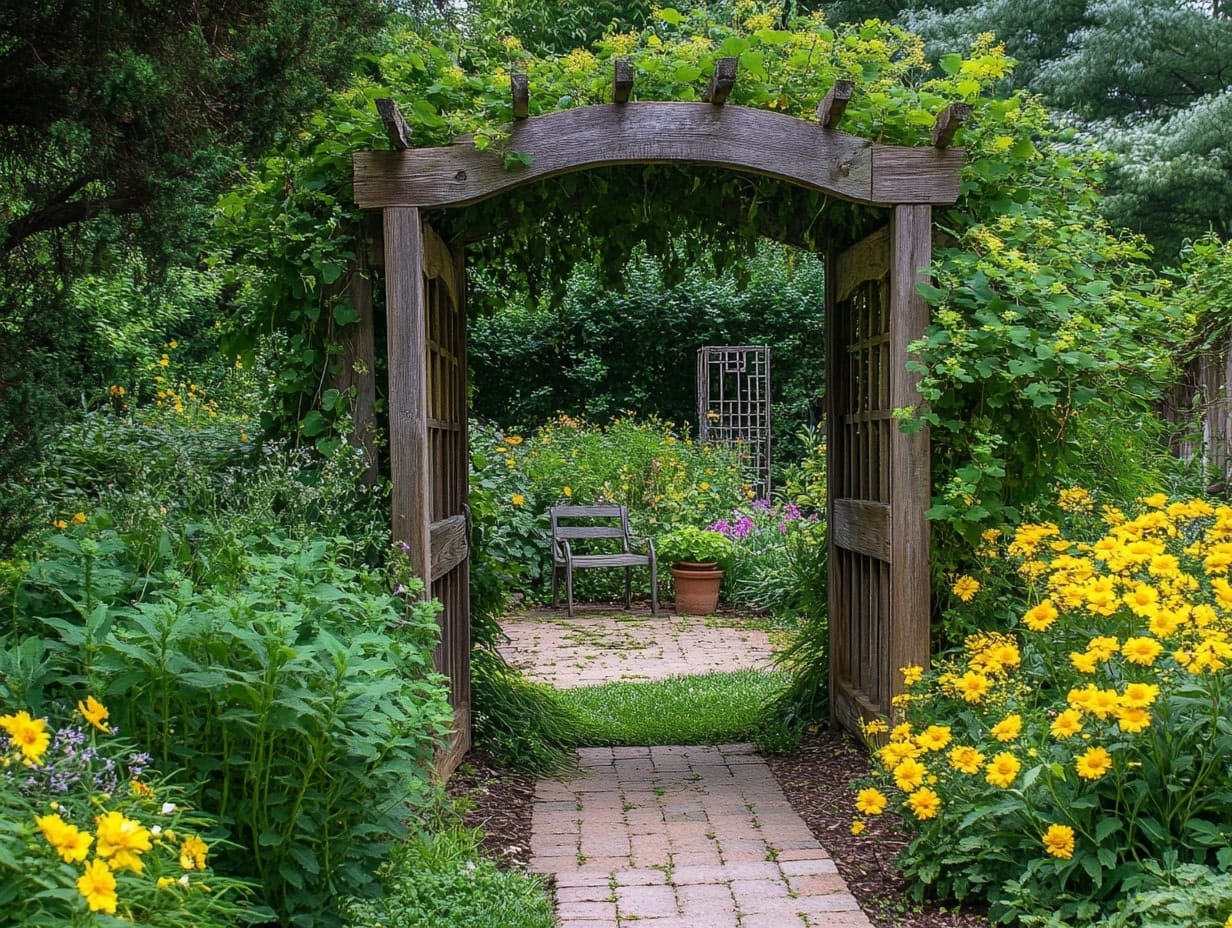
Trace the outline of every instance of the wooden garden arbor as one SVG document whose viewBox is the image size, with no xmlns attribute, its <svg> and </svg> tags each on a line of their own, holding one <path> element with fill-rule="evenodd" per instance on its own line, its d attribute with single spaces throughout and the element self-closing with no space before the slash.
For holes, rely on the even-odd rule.
<svg viewBox="0 0 1232 928">
<path fill-rule="evenodd" d="M 938 115 L 931 147 L 892 147 L 843 133 L 836 128 L 853 87 L 840 80 L 817 108 L 817 123 L 769 111 L 724 105 L 735 77 L 735 59 L 719 59 L 706 103 L 629 102 L 633 72 L 618 61 L 612 104 L 582 107 L 529 118 L 525 77 L 513 76 L 514 119 L 509 146 L 532 157 L 529 165 L 506 169 L 498 152 L 477 150 L 465 137 L 446 147 L 412 149 L 405 121 L 390 100 L 378 103 L 394 150 L 356 153 L 353 192 L 361 208 L 382 210 L 389 366 L 389 406 L 394 538 L 409 543 L 414 566 L 444 607 L 437 665 L 451 680 L 456 736 L 443 766 L 450 770 L 469 745 L 469 612 L 465 507 L 467 486 L 465 304 L 465 264 L 421 217 L 424 209 L 463 207 L 522 185 L 567 173 L 612 165 L 684 162 L 758 174 L 885 211 L 885 227 L 848 247 L 827 249 L 827 391 L 830 546 L 831 711 L 838 722 L 855 731 L 860 720 L 888 712 L 901 683 L 897 668 L 929 659 L 929 530 L 924 516 L 930 497 L 929 439 L 925 430 L 906 435 L 894 424 L 893 411 L 917 403 L 916 379 L 907 372 L 908 344 L 924 332 L 929 310 L 915 287 L 931 257 L 932 205 L 956 202 L 964 153 L 948 146 L 965 108 L 954 104 Z M 830 229 L 831 242 L 845 243 L 845 230 Z"/>
</svg>

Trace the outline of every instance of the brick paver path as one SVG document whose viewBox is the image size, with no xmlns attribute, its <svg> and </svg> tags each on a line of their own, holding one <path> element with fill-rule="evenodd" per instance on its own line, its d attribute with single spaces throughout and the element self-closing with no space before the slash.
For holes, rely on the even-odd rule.
<svg viewBox="0 0 1232 928">
<path fill-rule="evenodd" d="M 678 616 L 669 611 L 654 616 L 646 612 L 627 613 L 607 608 L 580 607 L 572 620 L 561 610 L 536 610 L 502 621 L 503 630 L 510 640 L 500 648 L 507 661 L 528 676 L 562 689 L 617 680 L 647 680 L 707 672 L 770 667 L 773 652 L 766 631 L 742 627 L 737 616 Z"/>
<path fill-rule="evenodd" d="M 536 784 L 530 869 L 554 876 L 558 928 L 871 928 L 826 851 L 785 799 L 770 770 L 751 744 L 710 747 L 674 746 L 579 749 L 579 772 L 566 779 L 545 779 Z M 607 611 L 567 618 L 561 613 L 539 613 L 504 623 L 511 640 L 505 656 L 534 675 L 562 688 L 619 679 L 653 679 L 682 674 L 768 665 L 771 650 L 765 635 L 720 621 L 667 614 L 656 617 Z"/>
</svg>

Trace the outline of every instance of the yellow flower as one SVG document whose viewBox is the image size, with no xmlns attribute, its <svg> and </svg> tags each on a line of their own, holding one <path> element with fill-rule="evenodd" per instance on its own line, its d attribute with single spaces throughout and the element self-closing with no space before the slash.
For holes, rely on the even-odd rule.
<svg viewBox="0 0 1232 928">
<path fill-rule="evenodd" d="M 79 511 L 73 515 L 71 520 L 73 524 L 82 524 L 86 522 L 87 518 L 84 512 Z"/>
<path fill-rule="evenodd" d="M 857 836 L 864 832 L 866 826 L 864 822 L 859 820 L 853 820 L 853 821 L 850 827 L 850 832 L 853 836 Z"/>
<path fill-rule="evenodd" d="M 1105 719 L 1115 714 L 1121 708 L 1120 696 L 1115 690 L 1094 688 L 1091 692 L 1085 707 L 1086 711 L 1101 719 Z"/>
<path fill-rule="evenodd" d="M 1075 840 L 1074 831 L 1070 826 L 1052 823 L 1042 837 L 1042 841 L 1048 854 L 1061 859 L 1070 859 L 1073 855 Z"/>
<path fill-rule="evenodd" d="M 1078 672 L 1090 674 L 1094 673 L 1097 665 L 1097 660 L 1095 655 L 1085 652 L 1070 652 L 1070 661 Z"/>
<path fill-rule="evenodd" d="M 1021 715 L 1011 714 L 992 727 L 991 734 L 998 740 L 1004 742 L 1014 741 L 1021 734 L 1022 724 Z"/>
<path fill-rule="evenodd" d="M 1056 620 L 1059 614 L 1056 608 L 1049 599 L 1045 599 L 1026 613 L 1023 618 L 1023 624 L 1029 629 L 1036 632 L 1043 632 Z"/>
<path fill-rule="evenodd" d="M 84 702 L 79 701 L 76 708 L 93 727 L 106 734 L 110 734 L 111 730 L 105 723 L 110 711 L 92 696 L 88 696 Z"/>
<path fill-rule="evenodd" d="M 203 870 L 206 866 L 206 859 L 208 848 L 202 839 L 196 836 L 188 836 L 182 843 L 180 851 L 180 866 L 186 870 Z"/>
<path fill-rule="evenodd" d="M 138 855 L 152 848 L 150 832 L 137 821 L 127 818 L 119 811 L 112 811 L 95 818 L 98 842 L 97 851 L 99 857 L 108 859 L 112 869 L 128 869 L 141 874 L 143 867 Z"/>
<path fill-rule="evenodd" d="M 138 780 L 132 779 L 129 784 L 131 791 L 139 797 L 148 799 L 153 798 L 155 794 L 153 789 L 146 784 Z"/>
<path fill-rule="evenodd" d="M 901 761 L 893 770 L 895 782 L 899 789 L 906 793 L 910 793 L 919 787 L 922 783 L 927 771 L 926 767 L 918 761 L 909 757 Z"/>
<path fill-rule="evenodd" d="M 862 730 L 867 735 L 872 735 L 883 734 L 889 731 L 889 727 L 886 721 L 882 719 L 877 719 L 867 722 L 861 721 Z"/>
<path fill-rule="evenodd" d="M 79 862 L 85 859 L 93 839 L 88 833 L 82 832 L 74 825 L 65 822 L 59 815 L 54 813 L 35 818 L 36 823 L 49 843 L 58 853 L 65 863 Z"/>
<path fill-rule="evenodd" d="M 1110 636 L 1098 636 L 1090 641 L 1087 651 L 1098 661 L 1107 661 L 1120 650 L 1120 643 L 1117 638 Z"/>
<path fill-rule="evenodd" d="M 1144 708 L 1136 707 L 1123 707 L 1117 715 L 1119 728 L 1126 733 L 1137 733 L 1145 730 L 1150 726 L 1152 719 L 1150 711 Z"/>
<path fill-rule="evenodd" d="M 985 754 L 970 746 L 956 746 L 949 753 L 948 758 L 952 768 L 965 774 L 972 775 L 978 773 L 985 758 Z"/>
<path fill-rule="evenodd" d="M 1120 698 L 1121 706 L 1135 708 L 1146 708 L 1153 704 L 1159 693 L 1159 687 L 1154 684 L 1132 682 L 1127 684 Z"/>
<path fill-rule="evenodd" d="M 987 676 L 969 670 L 957 681 L 960 694 L 967 703 L 979 703 L 991 688 L 991 682 Z"/>
<path fill-rule="evenodd" d="M 24 709 L 13 715 L 0 716 L 0 727 L 7 732 L 14 746 L 18 748 L 27 762 L 35 764 L 40 762 L 50 743 L 50 735 L 47 731 L 47 719 L 34 719 Z"/>
<path fill-rule="evenodd" d="M 516 493 L 511 496 L 511 501 L 514 506 L 521 507 L 525 502 L 524 494 Z"/>
<path fill-rule="evenodd" d="M 1076 758 L 1075 765 L 1076 771 L 1081 778 L 1094 780 L 1101 777 L 1112 767 L 1112 759 L 1110 754 L 1102 747 L 1095 746 L 1090 748 Z"/>
<path fill-rule="evenodd" d="M 1138 501 L 1151 508 L 1160 509 L 1164 508 L 1168 502 L 1167 494 L 1161 492 L 1148 496 L 1139 498 Z"/>
<path fill-rule="evenodd" d="M 962 575 L 953 584 L 951 589 L 953 594 L 957 596 L 962 602 L 970 602 L 980 590 L 981 586 L 977 580 L 967 575 Z"/>
<path fill-rule="evenodd" d="M 1155 638 L 1135 637 L 1127 640 L 1121 647 L 1121 653 L 1131 662 L 1143 666 L 1150 666 L 1162 651 L 1163 647 Z"/>
<path fill-rule="evenodd" d="M 887 797 L 879 790 L 875 788 L 866 788 L 859 791 L 856 798 L 855 807 L 862 813 L 869 815 L 880 815 L 887 806 Z"/>
<path fill-rule="evenodd" d="M 1050 730 L 1053 737 L 1059 740 L 1063 740 L 1073 736 L 1082 730 L 1082 714 L 1077 708 L 1070 708 L 1060 712 L 1051 725 Z"/>
<path fill-rule="evenodd" d="M 950 726 L 931 725 L 916 738 L 916 743 L 925 750 L 934 751 L 942 750 L 948 745 L 952 737 Z"/>
<path fill-rule="evenodd" d="M 879 749 L 878 755 L 884 765 L 891 769 L 895 767 L 905 759 L 918 757 L 922 752 L 921 747 L 914 742 L 906 741 L 898 742 L 892 741 Z"/>
<path fill-rule="evenodd" d="M 507 436 L 505 440 L 507 445 L 516 446 L 521 444 L 524 442 L 524 438 L 517 435 Z"/>
<path fill-rule="evenodd" d="M 907 805 L 919 820 L 927 820 L 935 817 L 941 806 L 941 800 L 937 793 L 928 787 L 924 787 L 913 793 L 907 800 Z"/>
<path fill-rule="evenodd" d="M 923 668 L 918 665 L 910 665 L 900 668 L 905 686 L 911 686 L 917 683 L 922 678 L 923 672 Z"/>
<path fill-rule="evenodd" d="M 86 865 L 84 874 L 76 882 L 77 887 L 86 900 L 90 911 L 101 911 L 111 914 L 115 914 L 117 906 L 116 880 L 109 867 L 102 860 L 96 859 Z"/>
<path fill-rule="evenodd" d="M 68 524 L 64 519 L 58 519 L 52 522 L 53 527 L 59 530 L 63 530 L 67 528 Z"/>
<path fill-rule="evenodd" d="M 1021 763 L 1012 753 L 1006 752 L 996 754 L 985 769 L 986 775 L 985 779 L 991 785 L 1007 789 L 1013 782 L 1021 768 Z"/>
<path fill-rule="evenodd" d="M 565 485 L 562 490 L 563 495 L 567 498 L 571 498 L 573 492 L 570 486 Z"/>
</svg>

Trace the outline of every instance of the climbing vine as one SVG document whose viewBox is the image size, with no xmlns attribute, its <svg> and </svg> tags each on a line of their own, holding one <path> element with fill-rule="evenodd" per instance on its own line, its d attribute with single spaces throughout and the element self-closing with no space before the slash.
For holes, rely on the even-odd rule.
<svg viewBox="0 0 1232 928">
<path fill-rule="evenodd" d="M 463 29 L 394 28 L 380 53 L 367 56 L 355 83 L 262 162 L 219 207 L 219 228 L 253 286 L 233 328 L 233 350 L 250 351 L 257 333 L 274 330 L 284 338 L 281 418 L 323 442 L 345 427 L 349 397 L 328 389 L 342 331 L 354 317 L 343 287 L 364 221 L 349 198 L 350 151 L 387 147 L 372 102 L 391 95 L 409 119 L 415 146 L 439 146 L 468 133 L 477 148 L 499 150 L 512 172 L 528 157 L 509 146 L 511 72 L 528 75 L 532 115 L 610 100 L 614 58 L 633 62 L 635 100 L 701 100 L 718 57 L 738 57 L 740 70 L 728 105 L 768 108 L 806 120 L 837 77 L 856 81 L 841 129 L 885 143 L 926 146 L 936 114 L 949 102 L 969 102 L 975 113 L 955 139 L 967 152 L 959 204 L 934 213 L 945 235 L 924 293 L 936 311 L 927 336 L 916 346 L 925 402 L 919 409 L 898 411 L 906 427 L 932 428 L 939 572 L 956 569 L 982 530 L 1014 522 L 1023 506 L 1082 460 L 1085 422 L 1093 414 L 1114 426 L 1146 413 L 1164 373 L 1174 317 L 1162 286 L 1146 267 L 1143 242 L 1114 233 L 1096 217 L 1102 158 L 1053 125 L 1037 99 L 995 94 L 1013 64 L 990 36 L 927 65 L 919 37 L 883 22 L 829 25 L 820 14 L 787 17 L 776 5 L 738 0 L 722 14 L 698 7 L 660 8 L 642 31 L 606 34 L 591 47 L 556 55 L 533 55 L 498 22 L 471 22 Z M 848 241 L 884 222 L 883 212 L 761 178 L 693 165 L 595 169 L 529 185 L 473 206 L 429 217 L 448 237 L 467 246 L 472 265 L 501 285 L 476 292 L 471 311 L 484 312 L 483 294 L 522 288 L 549 295 L 560 291 L 577 261 L 594 261 L 603 285 L 619 286 L 622 267 L 638 243 L 661 264 L 668 285 L 690 264 L 737 265 L 763 234 L 808 248 L 822 248 L 837 230 Z"/>
</svg>

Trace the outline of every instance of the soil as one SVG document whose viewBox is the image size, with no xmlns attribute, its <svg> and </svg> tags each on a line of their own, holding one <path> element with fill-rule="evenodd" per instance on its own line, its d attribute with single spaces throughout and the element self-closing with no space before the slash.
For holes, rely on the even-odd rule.
<svg viewBox="0 0 1232 928">
<path fill-rule="evenodd" d="M 988 921 L 979 911 L 954 909 L 933 902 L 917 903 L 907 895 L 907 884 L 897 873 L 893 863 L 905 841 L 892 814 L 865 818 L 868 827 L 859 837 L 851 834 L 853 794 L 849 783 L 868 772 L 868 756 L 848 734 L 824 729 L 809 735 L 793 755 L 766 758 L 786 797 L 834 859 L 843 878 L 876 928 L 988 928 Z M 464 797 L 471 808 L 466 814 L 467 823 L 484 830 L 483 848 L 501 866 L 525 869 L 529 861 L 534 778 L 496 768 L 481 751 L 472 751 L 448 785 L 451 796 Z"/>
</svg>

